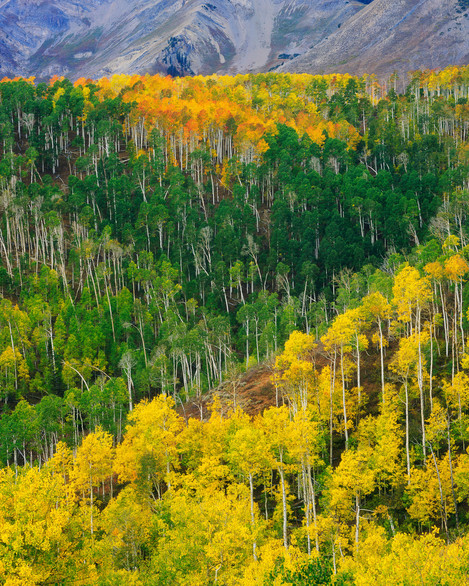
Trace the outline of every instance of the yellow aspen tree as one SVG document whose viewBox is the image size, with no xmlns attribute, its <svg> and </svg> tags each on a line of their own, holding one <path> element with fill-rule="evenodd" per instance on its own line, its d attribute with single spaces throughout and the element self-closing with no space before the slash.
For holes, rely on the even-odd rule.
<svg viewBox="0 0 469 586">
<path fill-rule="evenodd" d="M 359 551 L 360 511 L 362 498 L 371 493 L 375 487 L 375 473 L 372 467 L 372 449 L 368 447 L 360 447 L 356 450 L 353 449 L 343 452 L 341 462 L 332 475 L 329 488 L 329 502 L 328 506 L 337 523 L 351 524 L 354 520 L 354 533 L 355 551 Z"/>
<path fill-rule="evenodd" d="M 459 424 L 461 438 L 464 438 L 464 420 L 463 415 L 469 406 L 469 376 L 463 371 L 459 371 L 453 378 L 452 383 L 443 381 L 443 390 L 450 415 L 453 412 L 457 412 L 457 420 Z M 463 358 L 462 364 L 465 368 L 467 365 L 467 358 Z"/>
<path fill-rule="evenodd" d="M 383 325 L 384 321 L 389 320 L 392 314 L 392 310 L 391 306 L 385 297 L 379 292 L 368 294 L 362 301 L 362 306 L 363 310 L 368 317 L 378 325 L 378 336 L 377 340 L 379 345 L 380 353 L 380 362 L 382 401 L 385 402 L 385 390 L 384 367 L 384 349 L 387 344 L 387 340 L 383 334 Z"/>
<path fill-rule="evenodd" d="M 426 459 L 425 422 L 424 372 L 423 374 L 423 357 L 422 346 L 429 338 L 422 333 L 422 322 L 421 318 L 422 310 L 426 307 L 432 296 L 432 291 L 428 277 L 421 277 L 418 271 L 414 267 L 406 266 L 395 276 L 393 290 L 393 303 L 396 307 L 397 313 L 397 320 L 407 324 L 408 328 L 408 333 L 412 336 L 415 332 L 417 341 L 418 355 L 416 375 L 420 398 L 420 407 L 422 434 L 422 443 L 424 462 Z"/>
<path fill-rule="evenodd" d="M 454 473 L 453 451 L 454 447 L 454 443 L 450 431 L 450 415 L 447 409 L 443 408 L 438 399 L 435 399 L 435 403 L 434 408 L 427 422 L 427 438 L 436 471 L 439 475 L 438 466 L 435 455 L 435 450 L 438 454 L 446 443 L 447 449 L 447 456 L 450 479 L 452 500 L 455 514 L 456 525 L 459 529 L 459 523 Z M 440 482 L 440 490 L 441 488 L 441 480 Z"/>
<path fill-rule="evenodd" d="M 9 467 L 0 471 L 0 571 L 2 584 L 33 586 L 48 583 L 67 583 L 76 579 L 86 581 L 89 577 L 86 564 L 82 564 L 81 553 L 77 546 L 79 530 L 74 530 L 75 521 L 74 516 L 75 504 L 68 499 L 63 476 L 54 473 L 50 467 L 38 468 L 34 467 L 30 469 L 21 469 L 16 475 Z"/>
<path fill-rule="evenodd" d="M 353 323 L 350 315 L 347 312 L 338 316 L 330 327 L 328 331 L 321 339 L 326 351 L 330 352 L 333 370 L 335 374 L 337 357 L 339 357 L 339 362 L 342 391 L 342 403 L 344 423 L 345 446 L 347 450 L 349 446 L 349 423 L 347 411 L 346 384 L 350 369 L 350 363 L 346 361 L 346 354 L 351 351 L 352 347 L 351 342 L 353 335 Z"/>
<path fill-rule="evenodd" d="M 432 450 L 432 454 L 428 458 L 427 465 L 425 469 L 412 468 L 411 473 L 411 482 L 407 488 L 407 492 L 412 500 L 411 504 L 407 509 L 411 517 L 422 523 L 430 525 L 434 521 L 440 520 L 442 529 L 448 534 L 448 515 L 455 513 L 448 456 L 438 459 Z"/>
<path fill-rule="evenodd" d="M 288 448 L 292 458 L 296 460 L 301 478 L 305 509 L 305 519 L 308 553 L 311 556 L 311 532 L 313 532 L 316 550 L 319 554 L 319 540 L 318 535 L 316 494 L 313 477 L 313 468 L 318 465 L 322 464 L 319 454 L 321 449 L 322 439 L 322 431 L 318 422 L 314 420 L 314 414 L 310 411 L 302 411 L 296 413 L 293 420 L 292 432 L 289 438 Z"/>
<path fill-rule="evenodd" d="M 258 548 L 258 559 L 249 563 L 245 566 L 243 574 L 237 586 L 265 586 L 269 581 L 272 572 L 279 563 L 287 570 L 294 571 L 298 561 L 303 560 L 304 556 L 297 547 L 290 546 L 287 552 L 281 540 L 271 538 Z M 273 583 L 274 585 L 281 584 L 281 577 Z"/>
<path fill-rule="evenodd" d="M 119 492 L 118 496 L 110 501 L 104 510 L 100 518 L 99 527 L 105 534 L 99 549 L 105 556 L 102 563 L 101 573 L 106 566 L 106 573 L 110 573 L 114 567 L 125 567 L 128 573 L 133 571 L 139 564 L 144 554 L 144 548 L 148 547 L 148 543 L 155 520 L 153 511 L 149 500 L 141 497 L 134 487 L 129 485 Z"/>
<path fill-rule="evenodd" d="M 404 471 L 402 463 L 402 433 L 399 423 L 399 409 L 397 396 L 389 392 L 389 399 L 385 404 L 381 404 L 380 412 L 377 417 L 369 416 L 361 421 L 357 433 L 360 447 L 373 449 L 369 464 L 375 475 L 375 481 L 380 491 L 392 490 L 401 484 Z"/>
<path fill-rule="evenodd" d="M 112 471 L 113 457 L 114 453 L 112 436 L 98 427 L 97 431 L 86 436 L 78 448 L 71 474 L 71 480 L 72 484 L 76 490 L 84 494 L 89 493 L 90 519 L 90 534 L 94 535 L 95 489 L 107 478 L 111 477 Z"/>
<path fill-rule="evenodd" d="M 361 352 L 367 350 L 369 343 L 367 336 L 363 332 L 369 325 L 369 317 L 363 307 L 356 307 L 358 308 L 351 309 L 347 311 L 351 319 L 352 325 L 352 339 L 356 360 L 357 381 L 358 397 L 358 413 L 361 405 L 361 394 L 363 390 L 361 378 Z"/>
<path fill-rule="evenodd" d="M 406 266 L 394 277 L 393 292 L 393 303 L 396 308 L 397 316 L 397 320 L 408 325 L 408 333 L 412 334 L 414 330 L 420 331 L 421 327 L 421 313 L 431 298 L 432 292 L 428 277 L 421 277 L 417 269 L 410 266 Z"/>
<path fill-rule="evenodd" d="M 178 468 L 179 462 L 177 443 L 178 436 L 183 427 L 183 420 L 174 409 L 174 399 L 161 395 L 149 402 L 142 402 L 128 415 L 128 424 L 122 443 L 117 446 L 114 466 L 114 470 L 118 475 L 120 481 L 135 483 L 145 487 L 150 493 L 155 487 L 160 494 L 161 490 L 160 484 L 163 480 L 171 489 L 171 468 Z"/>
<path fill-rule="evenodd" d="M 172 491 L 165 494 L 159 505 L 161 513 L 155 527 L 148 576 L 154 582 L 160 584 L 178 584 L 186 586 L 220 583 L 234 586 L 239 583 L 243 565 L 252 557 L 252 538 L 250 512 L 248 504 L 249 496 L 247 487 L 234 483 L 222 488 L 212 485 L 208 487 L 193 476 L 178 484 Z"/>
<path fill-rule="evenodd" d="M 409 415 L 410 403 L 409 380 L 411 380 L 413 375 L 415 376 L 419 359 L 419 348 L 422 343 L 422 335 L 424 338 L 423 342 L 427 341 L 424 337 L 429 335 L 425 333 L 419 335 L 415 334 L 407 338 L 401 338 L 399 342 L 399 348 L 393 360 L 390 364 L 390 369 L 397 374 L 398 374 L 403 383 L 404 389 L 405 419 L 405 444 L 406 454 L 407 474 L 410 481 L 410 425 Z M 422 426 L 422 441 L 425 442 L 425 420 Z"/>
<path fill-rule="evenodd" d="M 276 385 L 280 386 L 290 405 L 294 415 L 299 409 L 304 410 L 308 407 L 309 400 L 315 385 L 315 372 L 314 365 L 311 359 L 311 352 L 315 346 L 313 337 L 298 331 L 293 331 L 286 343 L 284 351 L 276 358 L 275 365 L 274 381 Z"/>
<path fill-rule="evenodd" d="M 341 561 L 340 567 L 341 571 L 352 572 L 354 583 L 361 586 L 367 586 L 370 584 L 378 584 L 376 576 L 378 573 L 375 569 L 386 555 L 388 553 L 389 543 L 383 527 L 370 523 L 367 528 L 364 536 L 361 541 L 359 550 L 354 552 L 353 558 L 350 556 Z"/>
<path fill-rule="evenodd" d="M 448 544 L 438 536 L 437 529 L 426 535 L 420 536 L 404 533 L 399 533 L 388 543 L 378 528 L 370 537 L 369 541 L 364 539 L 360 553 L 353 565 L 353 573 L 354 583 L 358 586 L 367 586 L 371 584 L 378 586 L 400 586 L 404 584 L 423 584 L 429 586 L 433 584 L 451 584 L 451 586 L 463 586 L 467 583 L 468 541 L 467 537 L 457 539 L 452 543 Z"/>
<path fill-rule="evenodd" d="M 434 262 L 428 263 L 424 266 L 424 270 L 433 283 L 433 296 L 434 304 L 437 297 L 439 296 L 441 307 L 441 314 L 440 318 L 442 318 L 444 332 L 446 356 L 450 355 L 449 354 L 450 331 L 448 311 L 446 300 L 443 290 L 443 284 L 445 273 L 443 265 L 438 261 L 432 261 Z M 438 315 L 434 310 L 434 320 L 437 320 Z"/>
<path fill-rule="evenodd" d="M 335 376 L 333 368 L 328 364 L 321 369 L 318 376 L 318 386 L 317 409 L 320 421 L 325 422 L 329 429 L 329 461 L 332 465 L 333 457 L 333 432 L 335 427 L 339 427 L 339 422 L 342 412 L 342 394 L 340 386 Z"/>
<path fill-rule="evenodd" d="M 222 411 L 222 405 L 219 397 L 215 396 L 214 400 L 211 406 L 211 415 L 209 420 L 203 423 L 202 430 L 202 434 L 200 438 L 200 459 L 195 474 L 201 483 L 210 488 L 221 488 L 231 481 L 232 477 L 231 471 L 227 463 L 226 456 L 230 428 L 233 423 L 231 419 L 236 420 L 234 424 L 238 423 L 239 414 L 231 414 L 232 418 L 225 416 Z"/>
<path fill-rule="evenodd" d="M 249 479 L 250 501 L 250 508 L 252 532 L 254 537 L 253 542 L 253 558 L 257 560 L 256 519 L 254 497 L 254 484 L 256 477 L 260 475 L 272 467 L 273 462 L 269 456 L 269 448 L 264 430 L 248 420 L 230 439 L 228 450 L 228 458 L 236 470 Z"/>
<path fill-rule="evenodd" d="M 288 526 L 287 503 L 287 487 L 285 475 L 290 469 L 290 456 L 288 451 L 289 439 L 293 430 L 293 427 L 288 408 L 285 406 L 268 408 L 262 415 L 260 421 L 260 425 L 265 431 L 270 453 L 280 477 L 280 484 L 282 503 L 282 512 L 283 526 L 282 533 L 284 546 L 287 551 L 288 548 Z"/>
<path fill-rule="evenodd" d="M 464 258 L 462 258 L 459 254 L 455 254 L 446 260 L 444 266 L 444 271 L 445 275 L 454 285 L 453 325 L 452 333 L 453 345 L 453 363 L 457 360 L 458 344 L 458 328 L 460 331 L 460 336 L 462 351 L 465 352 L 465 345 L 463 325 L 463 277 L 469 270 L 469 266 Z"/>
</svg>

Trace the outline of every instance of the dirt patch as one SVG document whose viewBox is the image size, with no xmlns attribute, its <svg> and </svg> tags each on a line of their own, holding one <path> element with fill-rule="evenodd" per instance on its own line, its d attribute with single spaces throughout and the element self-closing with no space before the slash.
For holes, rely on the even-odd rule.
<svg viewBox="0 0 469 586">
<path fill-rule="evenodd" d="M 235 407 L 240 408 L 249 415 L 253 417 L 261 413 L 266 409 L 277 404 L 277 392 L 272 380 L 274 365 L 272 361 L 251 368 L 233 380 L 227 381 L 196 399 L 191 399 L 187 402 L 178 405 L 178 412 L 187 419 L 192 418 L 198 418 L 206 421 L 210 416 L 212 402 L 215 394 L 220 397 L 222 413 L 227 413 Z M 363 408 L 366 414 L 378 414 L 381 403 L 380 356 L 378 349 L 375 345 L 371 344 L 367 351 L 362 351 L 360 356 L 361 366 L 361 384 L 363 388 Z M 319 340 L 310 354 L 310 359 L 313 363 L 315 369 L 319 372 L 326 366 L 330 364 L 330 358 Z M 386 382 L 395 382 L 395 378 L 388 368 L 390 360 L 394 357 L 398 344 L 396 340 L 391 340 L 390 345 L 386 350 L 384 362 Z M 356 368 L 347 384 L 347 388 L 351 389 L 357 385 Z M 278 403 L 283 404 L 281 389 L 278 390 Z M 369 330 L 368 334 L 370 338 L 373 332 Z"/>
<path fill-rule="evenodd" d="M 179 414 L 185 417 L 186 421 L 190 418 L 208 419 L 210 415 L 210 410 L 215 394 L 220 397 L 222 412 L 227 412 L 237 406 L 252 417 L 261 413 L 267 408 L 276 404 L 276 391 L 271 379 L 273 372 L 273 364 L 263 364 L 251 368 L 246 372 L 235 379 L 224 383 L 196 399 L 191 399 L 186 403 L 178 405 L 177 410 Z"/>
</svg>

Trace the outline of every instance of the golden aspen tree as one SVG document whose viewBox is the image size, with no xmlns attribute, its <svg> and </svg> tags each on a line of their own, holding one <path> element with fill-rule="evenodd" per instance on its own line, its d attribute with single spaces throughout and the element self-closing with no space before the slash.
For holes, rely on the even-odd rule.
<svg viewBox="0 0 469 586">
<path fill-rule="evenodd" d="M 455 466 L 460 467 L 466 459 L 466 455 L 462 454 L 453 461 L 453 454 L 455 439 L 451 434 L 451 425 L 453 414 L 457 412 L 457 421 L 459 429 L 459 435 L 464 447 L 465 441 L 465 433 L 466 429 L 464 416 L 469 404 L 469 378 L 465 372 L 459 371 L 453 378 L 452 383 L 443 381 L 443 394 L 446 404 L 446 411 L 440 406 L 437 413 L 440 421 L 440 436 L 443 432 L 443 419 L 445 424 L 445 434 L 447 439 L 448 453 L 448 459 L 455 512 L 456 514 L 456 524 L 459 524 L 457 505 L 457 498 L 455 493 L 459 493 L 456 487 L 458 480 L 455 476 Z M 462 367 L 467 366 L 465 356 L 462 361 Z"/>
<path fill-rule="evenodd" d="M 380 406 L 380 412 L 377 417 L 369 416 L 360 422 L 357 432 L 359 447 L 373 448 L 370 458 L 370 467 L 374 472 L 376 484 L 381 492 L 399 487 L 402 481 L 404 469 L 402 463 L 402 432 L 399 423 L 399 408 L 397 395 L 389 392 L 388 401 Z"/>
<path fill-rule="evenodd" d="M 332 475 L 329 486 L 329 499 L 328 508 L 336 524 L 354 524 L 354 535 L 355 551 L 359 551 L 360 521 L 360 514 L 362 499 L 374 490 L 376 483 L 375 472 L 372 467 L 373 450 L 367 446 L 359 446 L 357 450 L 348 450 L 343 452 L 341 462 Z"/>
<path fill-rule="evenodd" d="M 99 528 L 104 532 L 105 536 L 99 546 L 99 550 L 104 556 L 102 567 L 107 566 L 106 574 L 111 573 L 114 567 L 126 570 L 125 577 L 131 578 L 127 573 L 131 573 L 139 564 L 144 556 L 144 551 L 148 544 L 155 520 L 154 511 L 149 500 L 143 498 L 133 486 L 126 486 L 116 498 L 112 499 L 103 511 L 99 521 Z"/>
<path fill-rule="evenodd" d="M 280 386 L 291 407 L 293 414 L 297 413 L 298 411 L 307 409 L 309 401 L 314 390 L 315 384 L 315 370 L 310 354 L 315 346 L 313 337 L 303 333 L 294 330 L 285 344 L 284 351 L 276 358 L 275 367 L 274 381 L 276 385 Z"/>
<path fill-rule="evenodd" d="M 71 473 L 71 481 L 76 491 L 80 492 L 84 495 L 89 493 L 90 521 L 90 534 L 94 535 L 95 495 L 95 489 L 108 478 L 111 477 L 114 452 L 112 436 L 108 433 L 98 428 L 96 432 L 90 434 L 83 439 L 82 444 L 78 447 L 76 456 L 75 456 Z"/>
<path fill-rule="evenodd" d="M 463 277 L 469 270 L 469 266 L 464 258 L 458 254 L 454 254 L 444 262 L 444 271 L 445 275 L 454 285 L 453 325 L 452 338 L 453 336 L 453 361 L 457 360 L 458 338 L 458 328 L 460 331 L 460 337 L 462 352 L 465 352 L 465 345 L 463 323 Z"/>
<path fill-rule="evenodd" d="M 443 284 L 445 273 L 443 265 L 438 261 L 432 261 L 434 262 L 428 263 L 424 266 L 424 270 L 433 283 L 433 296 L 434 304 L 439 292 L 439 296 L 441 312 L 440 320 L 442 317 L 444 331 L 446 356 L 450 355 L 449 354 L 450 330 L 448 310 L 446 300 L 443 289 Z M 439 314 L 435 314 L 434 319 L 438 319 Z"/>
<path fill-rule="evenodd" d="M 422 327 L 421 314 L 431 298 L 432 294 L 429 280 L 426 276 L 421 278 L 419 272 L 414 267 L 406 266 L 395 276 L 393 290 L 393 303 L 396 307 L 397 313 L 397 320 L 407 324 L 410 335 L 415 333 L 417 342 L 418 355 L 416 375 L 420 398 L 420 406 L 422 437 L 422 447 L 424 460 L 426 460 L 425 414 L 424 378 L 422 345 L 426 343 L 428 336 L 422 332 Z"/>
<path fill-rule="evenodd" d="M 325 349 L 331 356 L 332 367 L 334 374 L 336 371 L 336 365 L 337 357 L 339 357 L 340 377 L 342 389 L 342 402 L 344 425 L 345 445 L 347 450 L 349 446 L 349 428 L 352 425 L 348 418 L 346 390 L 347 384 L 351 369 L 351 364 L 346 355 L 351 351 L 352 347 L 351 343 L 354 332 L 353 322 L 350 314 L 347 312 L 338 316 L 330 327 L 328 331 L 321 339 Z"/>
<path fill-rule="evenodd" d="M 54 474 L 50 466 L 40 470 L 35 467 L 28 470 L 24 468 L 16 474 L 10 469 L 0 470 L 0 575 L 5 580 L 3 584 L 32 586 L 50 582 L 57 583 L 65 583 L 73 579 L 86 580 L 91 578 L 87 565 L 82 563 L 81 553 L 77 544 L 82 527 L 75 521 L 74 514 L 76 509 L 74 501 L 70 499 L 63 477 L 59 474 Z"/>
<path fill-rule="evenodd" d="M 159 506 L 161 512 L 154 530 L 153 550 L 149 566 L 149 575 L 159 583 L 175 583 L 188 586 L 221 583 L 234 586 L 239 583 L 242 567 L 247 560 L 252 558 L 252 536 L 248 489 L 245 486 L 233 483 L 224 488 L 203 485 L 194 477 L 190 477 L 171 491 L 165 494 Z"/>
<path fill-rule="evenodd" d="M 369 343 L 367 336 L 363 332 L 365 328 L 369 326 L 369 317 L 363 307 L 358 307 L 347 311 L 352 321 L 352 338 L 356 360 L 357 383 L 358 401 L 357 411 L 359 413 L 361 405 L 361 397 L 363 390 L 361 378 L 361 352 L 367 350 Z"/>
<path fill-rule="evenodd" d="M 287 484 L 285 476 L 290 469 L 290 457 L 288 449 L 289 442 L 294 426 L 291 421 L 288 408 L 285 405 L 280 407 L 271 407 L 264 412 L 260 420 L 260 425 L 265 431 L 270 453 L 280 477 L 280 485 L 282 504 L 282 534 L 284 546 L 287 551 L 288 548 L 288 525 L 287 502 Z"/>
<path fill-rule="evenodd" d="M 434 465 L 438 474 L 438 466 L 434 452 L 438 454 L 445 444 L 447 448 L 447 456 L 452 498 L 455 516 L 456 525 L 459 530 L 459 520 L 456 491 L 456 485 L 454 473 L 454 461 L 453 454 L 455 446 L 453 438 L 451 436 L 450 421 L 450 412 L 441 405 L 439 400 L 436 398 L 434 408 L 427 422 L 428 434 L 427 432 L 428 441 Z M 440 479 L 439 489 L 442 490 L 442 485 Z"/>
<path fill-rule="evenodd" d="M 464 437 L 464 416 L 466 411 L 469 406 L 469 377 L 464 371 L 460 371 L 453 377 L 452 382 L 443 381 L 443 386 L 444 396 L 450 413 L 453 412 L 457 412 L 457 420 L 459 424 L 461 437 Z M 467 359 L 463 358 L 462 365 L 466 366 Z"/>
<path fill-rule="evenodd" d="M 426 305 L 431 298 L 432 293 L 428 277 L 421 277 L 417 269 L 410 266 L 406 266 L 394 277 L 393 292 L 393 299 L 392 301 L 396 308 L 397 314 L 397 320 L 408 325 L 408 333 L 412 334 L 415 330 L 420 331 L 421 327 L 421 314 Z"/>
<path fill-rule="evenodd" d="M 269 457 L 269 448 L 264 430 L 248 420 L 245 425 L 239 428 L 236 432 L 230 439 L 228 450 L 228 458 L 236 470 L 248 478 L 249 482 L 250 498 L 250 508 L 252 532 L 254 537 L 253 544 L 253 558 L 257 560 L 256 519 L 256 508 L 254 502 L 254 482 L 256 477 L 263 473 L 272 466 L 273 462 Z"/>
<path fill-rule="evenodd" d="M 318 422 L 314 420 L 314 413 L 309 410 L 297 411 L 293 419 L 292 431 L 288 443 L 288 447 L 291 457 L 296 460 L 301 480 L 303 494 L 305 514 L 305 524 L 307 541 L 308 555 L 311 555 L 311 532 L 314 536 L 316 550 L 319 554 L 319 544 L 317 520 L 317 499 L 313 476 L 313 468 L 323 464 L 319 456 L 322 442 L 322 431 Z"/>
<path fill-rule="evenodd" d="M 258 559 L 255 561 L 251 561 L 245 566 L 243 575 L 240 579 L 239 586 L 264 586 L 270 579 L 272 572 L 277 565 L 281 564 L 283 568 L 290 571 L 294 571 L 299 562 L 304 561 L 305 556 L 298 547 L 290 545 L 288 550 L 285 550 L 282 540 L 270 538 L 258 548 Z M 273 584 L 277 585 L 282 583 L 281 578 L 276 578 Z"/>
<path fill-rule="evenodd" d="M 438 532 L 435 530 L 427 535 L 419 536 L 403 533 L 398 533 L 391 541 L 387 542 L 383 534 L 379 535 L 372 534 L 369 539 L 362 543 L 363 550 L 356 559 L 356 563 L 353 569 L 354 583 L 358 586 L 367 586 L 371 584 L 378 586 L 398 586 L 418 583 L 427 586 L 441 583 L 462 586 L 467 584 L 468 542 L 467 537 L 457 539 L 454 543 L 447 544 L 442 538 L 438 537 Z"/>
<path fill-rule="evenodd" d="M 342 403 L 342 390 L 340 385 L 336 378 L 334 369 L 328 364 L 320 370 L 318 377 L 318 386 L 317 407 L 320 420 L 327 423 L 329 430 L 329 461 L 332 465 L 333 457 L 333 434 L 334 428 L 339 428 L 343 410 Z"/>
<path fill-rule="evenodd" d="M 419 347 L 428 340 L 428 334 L 424 333 L 422 334 L 415 334 L 407 338 L 401 338 L 399 342 L 399 348 L 393 360 L 390 364 L 390 369 L 397 374 L 403 382 L 404 390 L 405 418 L 405 428 L 406 432 L 405 437 L 406 459 L 408 479 L 410 478 L 410 394 L 409 383 L 416 374 L 418 368 L 419 356 Z M 424 431 L 426 426 L 423 423 L 422 430 L 422 436 L 424 442 L 425 440 Z M 425 455 L 425 448 L 423 450 Z"/>
<path fill-rule="evenodd" d="M 358 550 L 354 552 L 354 556 L 342 559 L 340 566 L 340 572 L 351 573 L 353 576 L 354 584 L 365 586 L 378 583 L 375 574 L 378 574 L 375 569 L 387 554 L 389 547 L 389 543 L 384 528 L 371 522 L 367 527 L 365 531 Z"/>
<path fill-rule="evenodd" d="M 379 292 L 368 294 L 362 301 L 363 310 L 370 319 L 378 324 L 378 338 L 372 340 L 378 342 L 380 351 L 380 363 L 381 381 L 382 401 L 385 402 L 385 390 L 384 367 L 384 349 L 387 345 L 387 340 L 384 336 L 383 331 L 383 324 L 385 320 L 389 320 L 392 314 L 392 310 L 391 306 L 385 297 Z"/>
<path fill-rule="evenodd" d="M 118 475 L 120 481 L 132 482 L 143 487 L 151 493 L 155 487 L 161 497 L 161 488 L 160 483 L 164 481 L 169 488 L 171 488 L 172 473 L 170 469 L 179 467 L 177 444 L 178 436 L 183 427 L 183 420 L 174 409 L 174 399 L 161 395 L 149 402 L 143 401 L 131 412 L 128 418 L 129 423 L 126 429 L 123 442 L 117 446 L 114 466 L 114 470 Z"/>
<path fill-rule="evenodd" d="M 230 417 L 223 416 L 221 400 L 216 395 L 211 406 L 211 415 L 208 421 L 200 427 L 199 446 L 200 453 L 197 468 L 194 472 L 201 483 L 207 487 L 220 488 L 232 479 L 232 474 L 227 462 L 226 455 L 228 449 L 229 433 L 231 424 Z"/>
<path fill-rule="evenodd" d="M 425 470 L 414 468 L 411 471 L 411 481 L 407 491 L 411 499 L 412 503 L 407 509 L 412 518 L 430 527 L 433 522 L 439 519 L 441 522 L 441 527 L 447 534 L 448 530 L 448 515 L 455 512 L 453 499 L 451 489 L 451 481 L 449 467 L 447 458 L 439 460 L 438 459 L 432 460 L 432 456 L 429 456 L 426 469 Z"/>
</svg>

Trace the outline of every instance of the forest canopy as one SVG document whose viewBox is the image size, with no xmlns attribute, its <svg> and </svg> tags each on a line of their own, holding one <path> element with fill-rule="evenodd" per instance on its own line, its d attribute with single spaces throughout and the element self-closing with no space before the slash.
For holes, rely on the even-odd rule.
<svg viewBox="0 0 469 586">
<path fill-rule="evenodd" d="M 48 84 L 22 79 L 0 81 L 0 466 L 0 584 L 163 584 L 413 584 L 417 575 L 426 583 L 467 583 L 469 353 L 468 348 L 469 68 L 463 67 L 413 73 L 405 94 L 396 93 L 396 78 L 383 83 L 371 76 L 267 74 L 181 78 L 121 75 L 99 80 L 53 78 Z M 244 412 L 236 397 L 244 372 L 257 365 L 270 369 L 272 377 L 271 407 L 259 413 Z M 195 406 L 198 417 L 184 417 Z"/>
</svg>

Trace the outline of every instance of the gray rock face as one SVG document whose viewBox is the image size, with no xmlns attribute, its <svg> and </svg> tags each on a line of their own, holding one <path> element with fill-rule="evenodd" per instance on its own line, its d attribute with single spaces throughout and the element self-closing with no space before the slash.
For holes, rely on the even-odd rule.
<svg viewBox="0 0 469 586">
<path fill-rule="evenodd" d="M 469 0 L 374 0 L 371 4 L 348 20 L 334 35 L 325 38 L 311 49 L 291 62 L 285 64 L 279 69 L 286 71 L 317 73 L 348 72 L 357 74 L 372 73 L 383 76 L 396 72 L 401 75 L 408 71 L 425 68 L 441 68 L 451 65 L 469 64 Z"/>
<path fill-rule="evenodd" d="M 117 73 L 169 73 L 173 75 L 246 72 L 268 70 L 305 51 L 336 29 L 339 23 L 352 16 L 364 6 L 360 3 L 343 0 L 136 0 L 87 0 L 80 2 L 72 0 L 0 0 L 0 75 L 35 75 L 39 78 L 47 78 L 52 74 L 67 75 L 73 79 L 80 76 L 95 77 Z"/>
<path fill-rule="evenodd" d="M 76 78 L 82 76 L 94 78 L 115 73 L 168 73 L 173 75 L 254 72 L 272 69 L 315 72 L 323 71 L 384 72 L 394 65 L 405 67 L 423 63 L 433 67 L 467 60 L 468 0 L 356 0 L 82 0 L 0 0 L 0 76 L 34 75 L 39 79 L 46 79 L 54 74 Z M 423 53 L 430 51 L 430 43 L 432 59 L 425 59 Z"/>
</svg>

